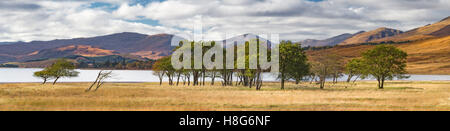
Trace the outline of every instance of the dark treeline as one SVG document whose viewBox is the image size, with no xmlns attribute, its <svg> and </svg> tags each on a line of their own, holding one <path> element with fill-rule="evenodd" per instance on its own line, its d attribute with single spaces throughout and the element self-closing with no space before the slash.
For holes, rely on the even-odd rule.
<svg viewBox="0 0 450 131">
<path fill-rule="evenodd" d="M 104 62 L 95 62 L 97 61 L 87 62 L 81 61 L 76 64 L 76 67 L 79 68 L 92 68 L 111 69 L 119 69 L 138 70 L 148 70 L 152 69 L 152 67 L 155 61 L 154 60 L 142 61 L 128 61 L 124 60 L 120 61 L 112 61 L 108 60 Z"/>
</svg>

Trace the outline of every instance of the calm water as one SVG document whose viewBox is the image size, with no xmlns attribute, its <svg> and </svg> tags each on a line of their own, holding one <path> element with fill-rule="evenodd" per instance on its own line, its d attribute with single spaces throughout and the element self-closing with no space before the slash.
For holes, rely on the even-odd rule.
<svg viewBox="0 0 450 131">
<path fill-rule="evenodd" d="M 33 76 L 34 72 L 42 70 L 38 68 L 0 68 L 0 83 L 25 82 L 42 82 L 42 80 Z M 158 76 L 153 76 L 152 71 L 146 70 L 113 70 L 114 77 L 105 81 L 114 82 L 159 82 Z M 59 82 L 91 82 L 96 79 L 97 75 L 100 70 L 76 70 L 80 72 L 79 77 L 69 78 L 62 78 Z M 450 75 L 413 75 L 408 79 L 404 80 L 419 81 L 444 80 L 450 80 Z M 263 75 L 263 81 L 276 81 L 276 77 L 269 73 Z M 345 81 L 347 77 L 345 76 L 340 78 L 339 77 L 339 81 Z M 216 81 L 221 81 L 220 79 L 216 79 Z M 168 81 L 165 78 L 164 81 Z"/>
</svg>

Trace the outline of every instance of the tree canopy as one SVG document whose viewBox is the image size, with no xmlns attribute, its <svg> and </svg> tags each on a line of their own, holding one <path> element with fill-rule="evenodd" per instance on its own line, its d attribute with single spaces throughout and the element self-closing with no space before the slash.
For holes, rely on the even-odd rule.
<svg viewBox="0 0 450 131">
<path fill-rule="evenodd" d="M 382 44 L 384 45 L 379 45 L 377 46 L 373 49 L 367 51 L 362 54 L 362 60 L 365 66 L 365 72 L 370 75 L 376 78 L 378 82 L 378 87 L 379 89 L 383 89 L 385 79 L 386 80 L 391 80 L 394 78 L 405 78 L 406 71 L 407 53 L 391 45 L 386 45 Z"/>
<path fill-rule="evenodd" d="M 44 85 L 49 78 L 53 78 L 56 80 L 52 83 L 55 84 L 56 84 L 57 80 L 64 77 L 74 77 L 78 76 L 79 72 L 75 71 L 74 72 L 75 66 L 72 62 L 71 62 L 64 59 L 59 59 L 50 66 L 41 71 L 37 72 L 34 73 L 34 76 L 44 79 L 44 81 L 43 83 Z"/>
<path fill-rule="evenodd" d="M 301 43 L 294 43 L 290 41 L 282 41 L 279 46 L 280 54 L 280 72 L 278 77 L 281 81 L 281 89 L 284 89 L 284 81 L 287 80 L 292 79 L 296 81 L 297 84 L 304 76 L 305 76 L 309 74 L 310 65 L 307 61 L 307 59 L 306 55 L 304 51 L 301 47 Z"/>
</svg>

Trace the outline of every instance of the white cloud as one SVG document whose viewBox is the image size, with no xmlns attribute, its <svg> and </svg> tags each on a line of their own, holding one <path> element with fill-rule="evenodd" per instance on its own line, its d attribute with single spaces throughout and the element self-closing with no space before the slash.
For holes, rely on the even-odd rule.
<svg viewBox="0 0 450 131">
<path fill-rule="evenodd" d="M 201 25 L 198 18 L 202 18 L 201 24 L 207 37 L 211 39 L 218 39 L 225 33 L 241 34 L 248 33 L 279 33 L 282 39 L 300 40 L 310 38 L 321 39 L 344 33 L 352 33 L 362 30 L 369 30 L 384 26 L 403 30 L 407 30 L 437 21 L 448 16 L 450 4 L 449 0 L 366 0 L 362 1 L 334 0 L 328 0 L 320 2 L 313 2 L 305 0 L 170 0 L 161 2 L 157 1 L 145 5 L 139 4 L 129 5 L 133 0 L 95 0 L 113 4 L 119 8 L 117 10 L 109 11 L 99 8 L 88 8 L 92 1 L 82 0 L 58 0 L 54 1 L 48 0 L 27 1 L 23 0 L 15 1 L 7 0 L 0 3 L 4 5 L 10 5 L 9 8 L 0 8 L 0 41 L 13 41 L 48 40 L 60 38 L 87 37 L 128 31 L 148 34 L 167 33 L 190 33 L 194 26 Z M 158 20 L 160 25 L 148 25 L 129 21 L 143 19 Z"/>
</svg>

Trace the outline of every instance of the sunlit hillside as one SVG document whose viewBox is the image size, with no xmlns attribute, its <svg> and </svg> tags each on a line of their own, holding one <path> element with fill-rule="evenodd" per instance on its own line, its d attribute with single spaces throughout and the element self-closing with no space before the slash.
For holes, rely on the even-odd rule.
<svg viewBox="0 0 450 131">
<path fill-rule="evenodd" d="M 402 50 L 406 51 L 408 54 L 407 72 L 414 74 L 450 74 L 450 35 L 445 37 L 437 38 L 418 41 L 410 43 L 400 44 L 393 44 Z M 319 54 L 328 53 L 338 54 L 344 57 L 346 61 L 355 58 L 360 57 L 362 52 L 366 51 L 376 46 L 373 45 L 355 45 L 351 46 L 340 46 L 328 49 L 313 51 L 307 51 L 307 54 L 311 57 Z"/>
<path fill-rule="evenodd" d="M 403 41 L 411 41 L 422 40 L 426 39 L 431 38 L 441 37 L 450 35 L 450 17 L 448 17 L 436 23 L 417 28 L 398 35 L 391 37 L 389 37 L 373 41 L 372 42 L 390 41 L 394 41 L 398 42 Z"/>
</svg>

